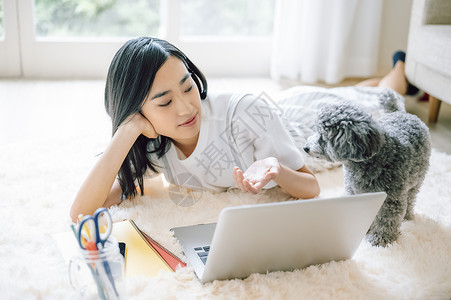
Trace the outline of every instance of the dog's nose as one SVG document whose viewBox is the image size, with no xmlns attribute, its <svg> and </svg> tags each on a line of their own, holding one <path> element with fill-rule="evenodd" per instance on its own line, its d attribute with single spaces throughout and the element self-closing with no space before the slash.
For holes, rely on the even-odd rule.
<svg viewBox="0 0 451 300">
<path fill-rule="evenodd" d="M 303 148 L 306 153 L 309 153 L 310 149 L 310 148 L 306 146 L 304 147 Z"/>
</svg>

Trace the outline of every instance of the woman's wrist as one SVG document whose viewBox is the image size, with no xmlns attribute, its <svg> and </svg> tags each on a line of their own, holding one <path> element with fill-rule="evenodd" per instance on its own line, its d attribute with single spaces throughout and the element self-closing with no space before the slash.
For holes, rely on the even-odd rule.
<svg viewBox="0 0 451 300">
<path fill-rule="evenodd" d="M 135 137 L 135 139 L 141 134 L 142 130 L 142 129 L 137 122 L 133 122 L 133 120 L 131 120 L 128 122 L 126 121 L 121 124 L 118 128 L 115 134 L 116 135 L 125 135 L 129 137 Z"/>
<path fill-rule="evenodd" d="M 135 136 L 135 140 L 141 134 L 149 138 L 153 139 L 158 137 L 158 135 L 150 122 L 140 113 L 137 113 L 131 116 L 124 120 L 117 130 L 125 131 L 129 135 Z"/>
<path fill-rule="evenodd" d="M 279 181 L 283 181 L 283 177 L 285 176 L 287 171 L 287 167 L 284 165 L 280 163 L 279 164 L 279 171 L 275 178 L 273 178 L 273 181 L 280 185 Z"/>
</svg>

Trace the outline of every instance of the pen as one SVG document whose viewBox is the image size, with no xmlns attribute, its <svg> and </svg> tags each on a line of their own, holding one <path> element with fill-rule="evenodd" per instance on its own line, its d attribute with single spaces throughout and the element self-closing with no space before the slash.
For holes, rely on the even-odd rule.
<svg viewBox="0 0 451 300">
<path fill-rule="evenodd" d="M 106 300 L 106 298 L 103 290 L 99 281 L 98 275 L 96 273 L 93 268 L 90 264 L 87 264 L 87 265 L 91 272 L 93 278 L 96 284 L 99 297 L 103 300 Z M 77 238 L 76 230 L 74 225 L 72 224 L 71 223 L 71 228 L 76 238 Z"/>
<path fill-rule="evenodd" d="M 89 241 L 86 245 L 86 250 L 93 251 L 94 255 L 95 264 L 98 276 L 99 276 L 100 280 L 103 284 L 102 285 L 105 289 L 107 293 L 107 295 L 109 295 L 108 299 L 117 299 L 118 294 L 115 288 L 114 284 L 114 280 L 111 274 L 106 270 L 106 266 L 109 264 L 105 261 L 103 261 L 103 267 L 100 260 L 102 260 L 97 253 L 99 249 L 98 249 L 93 241 Z"/>
</svg>

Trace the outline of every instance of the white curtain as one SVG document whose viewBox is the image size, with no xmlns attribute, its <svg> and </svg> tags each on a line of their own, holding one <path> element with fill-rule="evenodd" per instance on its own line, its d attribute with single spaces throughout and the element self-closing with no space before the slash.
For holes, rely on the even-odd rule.
<svg viewBox="0 0 451 300">
<path fill-rule="evenodd" d="M 271 77 L 275 79 L 287 78 L 299 80 L 306 83 L 314 83 L 321 81 L 331 84 L 337 83 L 347 77 L 368 77 L 376 74 L 379 43 L 379 37 L 382 8 L 382 0 L 278 0 L 276 8 L 275 31 L 271 64 Z"/>
</svg>

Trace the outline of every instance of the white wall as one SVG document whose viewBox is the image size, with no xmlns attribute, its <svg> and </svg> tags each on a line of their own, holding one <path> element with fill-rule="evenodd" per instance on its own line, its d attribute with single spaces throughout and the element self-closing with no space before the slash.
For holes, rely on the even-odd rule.
<svg viewBox="0 0 451 300">
<path fill-rule="evenodd" d="M 408 32 L 409 28 L 412 3 L 413 0 L 384 0 L 383 5 L 381 28 L 378 62 L 378 75 L 383 75 L 390 71 L 392 67 L 392 55 L 397 50 L 406 50 L 407 46 Z"/>
</svg>

